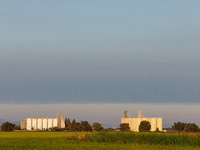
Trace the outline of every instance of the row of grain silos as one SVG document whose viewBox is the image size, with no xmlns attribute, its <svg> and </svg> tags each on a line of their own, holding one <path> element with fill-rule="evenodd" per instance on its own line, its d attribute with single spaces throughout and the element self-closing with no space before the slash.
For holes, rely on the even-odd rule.
<svg viewBox="0 0 200 150">
<path fill-rule="evenodd" d="M 58 119 L 56 118 L 28 118 L 26 119 L 27 123 L 27 130 L 35 130 L 39 129 L 40 130 L 44 130 L 54 127 L 58 127 Z"/>
</svg>

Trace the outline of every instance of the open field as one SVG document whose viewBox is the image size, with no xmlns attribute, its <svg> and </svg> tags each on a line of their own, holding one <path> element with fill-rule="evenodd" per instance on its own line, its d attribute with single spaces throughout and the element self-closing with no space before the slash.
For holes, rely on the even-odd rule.
<svg viewBox="0 0 200 150">
<path fill-rule="evenodd" d="M 182 149 L 186 150 L 193 149 L 200 149 L 200 133 L 180 133 L 182 134 L 176 133 L 145 133 L 123 132 L 94 132 L 90 133 L 76 132 L 0 132 L 0 149 L 61 149 L 78 149 L 76 150 L 85 149 L 97 149 L 95 150 L 102 149 Z"/>
</svg>

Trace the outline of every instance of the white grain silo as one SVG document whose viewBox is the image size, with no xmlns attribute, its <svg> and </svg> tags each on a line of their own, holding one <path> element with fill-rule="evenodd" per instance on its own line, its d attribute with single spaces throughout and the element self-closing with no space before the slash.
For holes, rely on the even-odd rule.
<svg viewBox="0 0 200 150">
<path fill-rule="evenodd" d="M 47 118 L 43 118 L 43 129 L 46 130 L 48 126 L 47 127 L 48 121 L 47 123 Z"/>
<path fill-rule="evenodd" d="M 145 117 L 142 115 L 140 110 L 137 112 L 139 112 L 138 117 L 128 117 L 127 112 L 126 110 L 124 113 L 124 118 L 121 118 L 121 123 L 129 123 L 130 130 L 132 131 L 139 132 L 139 126 L 142 120 L 143 121 L 149 121 L 151 125 L 151 130 L 149 131 L 156 131 L 157 127 L 159 130 L 160 131 L 162 131 L 162 118 L 150 117 Z"/>
<path fill-rule="evenodd" d="M 58 113 L 56 118 L 31 118 L 23 119 L 20 123 L 20 128 L 23 129 L 32 130 L 32 129 L 36 130 L 36 129 L 40 130 L 44 130 L 54 127 L 65 128 L 65 124 L 63 118 L 61 117 L 61 113 Z"/>
<path fill-rule="evenodd" d="M 53 127 L 53 120 L 54 119 L 50 118 L 48 120 L 48 129 Z"/>
<path fill-rule="evenodd" d="M 43 125 L 42 118 L 38 118 L 38 122 L 37 129 L 42 130 Z"/>
<path fill-rule="evenodd" d="M 37 129 L 37 119 L 35 118 L 33 118 L 31 119 L 32 123 L 31 129 Z"/>
<path fill-rule="evenodd" d="M 31 130 L 32 128 L 32 119 L 31 118 L 27 118 L 27 130 Z"/>
</svg>

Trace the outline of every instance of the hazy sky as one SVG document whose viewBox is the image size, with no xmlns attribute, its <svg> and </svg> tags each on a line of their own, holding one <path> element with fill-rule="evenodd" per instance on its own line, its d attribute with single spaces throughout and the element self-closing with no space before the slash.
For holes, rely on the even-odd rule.
<svg viewBox="0 0 200 150">
<path fill-rule="evenodd" d="M 154 0 L 103 0 L 99 1 L 87 0 L 61 0 L 57 1 L 53 0 L 34 0 L 30 1 L 22 0 L 18 1 L 10 0 L 0 1 L 0 104 L 21 104 L 41 104 L 76 103 L 80 104 L 97 103 L 189 103 L 199 103 L 200 93 L 200 49 L 200 21 L 199 17 L 200 11 L 200 0 L 170 0 L 166 1 Z"/>
<path fill-rule="evenodd" d="M 55 118 L 58 112 L 61 112 L 64 119 L 69 117 L 72 121 L 75 118 L 78 122 L 82 120 L 86 120 L 91 123 L 98 122 L 102 124 L 114 124 L 113 126 L 117 127 L 121 123 L 121 119 L 123 116 L 124 110 L 128 110 L 129 117 L 138 117 L 138 110 L 140 109 L 142 114 L 146 117 L 162 117 L 163 127 L 171 127 L 174 122 L 178 122 L 195 123 L 200 126 L 199 114 L 200 114 L 199 104 L 190 104 L 168 103 L 157 104 L 153 103 L 125 103 L 121 104 L 111 103 L 98 103 L 87 105 L 89 104 L 80 104 L 66 103 L 64 104 L 0 104 L 0 111 L 1 117 L 5 118 L 8 120 L 20 121 L 28 117 L 33 117 L 33 118 L 37 117 L 39 118 L 44 117 Z"/>
</svg>

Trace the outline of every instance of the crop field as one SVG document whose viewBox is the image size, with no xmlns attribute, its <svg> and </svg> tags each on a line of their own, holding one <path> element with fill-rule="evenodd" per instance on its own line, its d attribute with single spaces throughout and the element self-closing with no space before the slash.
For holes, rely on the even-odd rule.
<svg viewBox="0 0 200 150">
<path fill-rule="evenodd" d="M 179 149 L 187 150 L 194 149 L 200 149 L 200 133 L 158 133 L 144 132 L 140 133 L 128 132 L 89 132 L 91 133 L 83 132 L 0 132 L 0 149 L 2 150 L 7 149 L 11 150 L 22 149 L 42 149 L 46 150 L 51 149 L 60 149 L 85 150 L 83 149 L 92 150 L 94 149 L 99 150 L 101 149 L 106 150 L 121 150 L 126 149 L 130 150 L 135 149 Z"/>
</svg>

